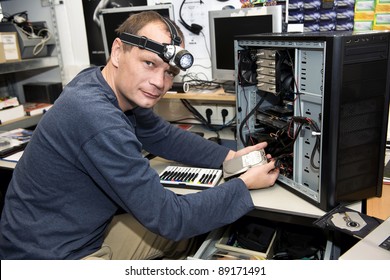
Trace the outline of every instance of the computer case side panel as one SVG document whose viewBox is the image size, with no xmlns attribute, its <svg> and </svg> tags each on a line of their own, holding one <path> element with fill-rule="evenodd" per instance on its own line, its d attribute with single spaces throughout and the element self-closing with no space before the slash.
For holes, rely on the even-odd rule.
<svg viewBox="0 0 390 280">
<path fill-rule="evenodd" d="M 340 125 L 341 129 L 339 141 L 338 164 L 337 190 L 336 194 L 338 201 L 363 199 L 369 197 L 381 195 L 385 150 L 385 145 L 389 105 L 389 33 L 384 34 L 375 34 L 371 36 L 362 35 L 345 44 L 343 89 L 343 95 L 341 101 L 341 110 Z M 345 163 L 346 159 L 354 164 Z M 347 178 L 345 174 L 355 179 Z"/>
<path fill-rule="evenodd" d="M 321 168 L 320 197 L 319 207 L 323 209 L 327 209 L 337 204 L 336 203 L 335 189 L 336 183 L 337 166 L 336 162 L 338 149 L 337 145 L 339 126 L 339 112 L 340 92 L 342 77 L 342 54 L 340 50 L 339 41 L 333 39 L 335 37 L 324 37 L 326 47 L 325 52 L 325 71 L 324 75 L 325 79 L 322 107 L 323 108 L 322 115 L 321 140 L 321 153 L 322 157 Z"/>
<path fill-rule="evenodd" d="M 327 67 L 324 100 L 323 151 L 321 194 L 321 208 L 327 210 L 343 202 L 350 202 L 381 195 L 385 149 L 389 96 L 389 36 L 378 34 L 363 34 L 365 35 L 338 36 L 327 39 L 327 46 L 332 45 L 332 50 L 327 49 L 327 55 L 332 61 L 331 67 Z"/>
</svg>

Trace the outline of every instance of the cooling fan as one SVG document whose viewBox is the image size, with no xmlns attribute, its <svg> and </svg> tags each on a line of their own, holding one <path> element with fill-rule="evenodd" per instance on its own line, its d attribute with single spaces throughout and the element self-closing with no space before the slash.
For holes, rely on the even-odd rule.
<svg viewBox="0 0 390 280">
<path fill-rule="evenodd" d="M 276 79 L 278 82 L 276 86 L 277 86 L 278 95 L 281 95 L 281 98 L 289 100 L 293 100 L 294 98 L 294 75 L 291 64 L 289 54 L 285 51 L 280 51 L 278 56 L 278 60 L 276 66 Z"/>
<path fill-rule="evenodd" d="M 254 85 L 257 83 L 256 72 L 257 67 L 256 62 L 256 50 L 241 50 L 238 55 L 239 55 L 239 59 L 238 70 L 239 77 L 238 81 L 240 85 L 245 86 L 250 85 Z"/>
</svg>

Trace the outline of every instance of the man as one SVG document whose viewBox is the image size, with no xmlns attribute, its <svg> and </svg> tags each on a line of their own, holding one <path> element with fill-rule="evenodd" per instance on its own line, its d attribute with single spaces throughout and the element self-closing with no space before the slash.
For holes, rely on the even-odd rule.
<svg viewBox="0 0 390 280">
<path fill-rule="evenodd" d="M 173 84 L 173 79 L 180 71 L 156 53 L 147 49 L 131 45 L 118 38 L 113 42 L 110 60 L 105 67 L 93 67 L 82 71 L 65 87 L 63 92 L 52 108 L 46 113 L 38 125 L 30 142 L 16 167 L 7 192 L 1 222 L 0 249 L 2 259 L 80 259 L 84 258 L 121 259 L 141 259 L 172 256 L 183 247 L 189 246 L 188 239 L 233 222 L 254 208 L 248 189 L 264 188 L 273 185 L 278 175 L 273 162 L 251 169 L 239 177 L 205 191 L 190 195 L 178 196 L 161 186 L 157 172 L 150 167 L 148 160 L 142 156 L 142 148 L 155 155 L 194 166 L 215 168 L 220 167 L 223 161 L 265 147 L 265 142 L 236 152 L 169 124 L 153 113 L 152 108 Z M 117 30 L 122 33 L 145 37 L 159 43 L 172 44 L 170 25 L 155 12 L 147 12 L 131 16 Z M 115 216 L 119 208 L 129 214 Z"/>
</svg>

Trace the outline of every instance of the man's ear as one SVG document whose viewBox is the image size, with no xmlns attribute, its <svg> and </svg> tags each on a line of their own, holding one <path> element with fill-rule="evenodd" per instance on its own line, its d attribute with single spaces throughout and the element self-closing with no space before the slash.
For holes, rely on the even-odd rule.
<svg viewBox="0 0 390 280">
<path fill-rule="evenodd" d="M 116 38 L 113 43 L 112 45 L 111 52 L 111 60 L 114 66 L 117 67 L 118 65 L 119 57 L 121 53 L 123 50 L 123 44 L 119 38 Z"/>
</svg>

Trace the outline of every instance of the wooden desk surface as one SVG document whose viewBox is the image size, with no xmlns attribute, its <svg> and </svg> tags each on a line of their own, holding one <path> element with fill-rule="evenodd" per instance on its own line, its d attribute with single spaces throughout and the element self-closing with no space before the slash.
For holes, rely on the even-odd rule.
<svg viewBox="0 0 390 280">
<path fill-rule="evenodd" d="M 224 101 L 235 102 L 236 100 L 236 95 L 234 94 L 229 93 L 225 93 L 223 89 L 221 88 L 220 88 L 216 90 L 192 90 L 186 93 L 179 93 L 167 92 L 163 98 L 166 99 L 179 99 L 196 100 L 217 101 Z"/>
<path fill-rule="evenodd" d="M 318 218 L 324 215 L 326 212 L 322 210 L 284 188 L 277 184 L 270 188 L 258 190 L 252 190 L 251 194 L 256 210 L 270 211 L 312 218 Z M 155 158 L 150 161 L 152 167 L 160 174 L 168 165 L 176 165 L 176 164 L 161 158 Z M 198 192 L 200 190 L 176 188 L 167 188 L 178 194 L 183 195 Z M 4 161 L 0 160 L 0 167 L 12 169 L 15 167 L 16 163 Z M 361 211 L 361 201 L 350 205 L 349 207 L 358 211 Z M 380 218 L 377 214 L 373 216 Z M 387 189 L 390 189 L 389 185 Z M 378 207 L 381 207 L 379 203 Z"/>
<path fill-rule="evenodd" d="M 326 212 L 303 199 L 277 184 L 270 188 L 250 191 L 254 205 L 256 210 L 270 211 L 275 212 L 312 218 L 318 218 L 324 215 Z M 169 165 L 177 165 L 177 164 L 161 158 L 156 158 L 150 161 L 151 165 L 159 174 Z M 192 193 L 199 192 L 199 190 L 179 188 L 174 188 L 166 187 L 177 194 L 184 195 Z M 355 210 L 361 211 L 361 202 L 357 202 L 347 206 Z"/>
<path fill-rule="evenodd" d="M 277 184 L 270 188 L 258 190 L 252 190 L 251 195 L 256 209 L 259 210 L 276 212 L 313 218 L 318 218 L 327 213 L 303 199 Z M 168 165 L 176 165 L 176 164 L 161 158 L 156 158 L 150 161 L 151 166 L 160 174 Z M 183 195 L 196 192 L 199 190 L 175 188 L 168 188 L 178 194 Z M 221 138 L 228 139 L 234 138 L 233 132 L 228 127 L 221 132 Z M 0 160 L 0 167 L 12 169 L 15 167 L 16 163 Z M 361 211 L 361 201 L 350 205 L 349 207 L 358 211 Z M 190 130 L 195 131 L 204 131 L 207 138 L 211 132 L 205 131 L 200 126 L 195 126 Z"/>
<path fill-rule="evenodd" d="M 375 197 L 367 199 L 367 213 L 369 216 L 373 216 L 380 219 L 385 220 L 390 217 L 390 185 L 388 184 L 384 184 L 382 190 L 382 196 L 380 197 Z"/>
</svg>

